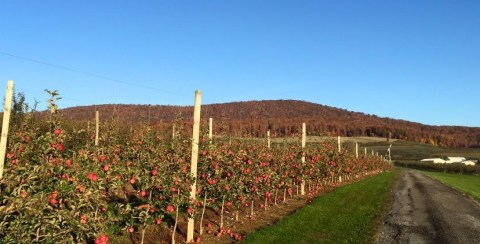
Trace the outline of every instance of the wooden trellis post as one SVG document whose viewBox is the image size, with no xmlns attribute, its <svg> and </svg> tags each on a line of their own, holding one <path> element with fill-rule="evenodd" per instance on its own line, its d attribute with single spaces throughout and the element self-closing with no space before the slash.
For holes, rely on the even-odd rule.
<svg viewBox="0 0 480 244">
<path fill-rule="evenodd" d="M 267 130 L 267 147 L 270 148 L 271 146 L 270 134 L 270 130 Z"/>
<path fill-rule="evenodd" d="M 95 114 L 96 124 L 95 140 L 95 146 L 98 146 L 99 142 L 99 111 L 97 110 Z"/>
<path fill-rule="evenodd" d="M 358 146 L 358 142 L 356 142 L 355 145 L 355 150 L 356 158 L 360 157 L 359 156 L 359 152 L 358 151 L 359 147 Z"/>
<path fill-rule="evenodd" d="M 2 179 L 3 178 L 4 166 L 6 151 L 7 142 L 9 125 L 11 110 L 11 104 L 12 100 L 14 83 L 13 80 L 8 80 L 7 84 L 7 88 L 5 98 L 4 108 L 3 121 L 1 133 L 0 146 L 0 179 Z"/>
<path fill-rule="evenodd" d="M 390 144 L 387 151 L 388 151 L 388 160 L 390 164 L 392 162 L 391 155 L 391 150 L 392 144 Z"/>
<path fill-rule="evenodd" d="M 304 150 L 306 145 L 306 123 L 302 123 L 302 157 L 302 164 L 305 164 L 305 154 Z M 302 180 L 301 187 L 301 195 L 305 195 L 305 182 L 306 181 Z M 298 192 L 297 193 L 298 195 Z"/>
<path fill-rule="evenodd" d="M 210 143 L 212 143 L 213 135 L 213 119 L 211 118 L 209 118 L 209 139 Z"/>
<path fill-rule="evenodd" d="M 191 174 L 194 179 L 191 186 L 190 197 L 191 204 L 195 203 L 196 195 L 196 187 L 197 169 L 199 140 L 200 124 L 201 100 L 201 91 L 197 90 L 195 93 L 194 111 L 193 132 L 192 144 L 191 161 Z M 192 242 L 194 233 L 194 218 L 189 216 L 188 220 L 187 233 L 187 237 L 186 242 Z"/>
<path fill-rule="evenodd" d="M 338 150 L 339 154 L 341 151 L 341 137 L 339 136 L 337 138 Z"/>
</svg>

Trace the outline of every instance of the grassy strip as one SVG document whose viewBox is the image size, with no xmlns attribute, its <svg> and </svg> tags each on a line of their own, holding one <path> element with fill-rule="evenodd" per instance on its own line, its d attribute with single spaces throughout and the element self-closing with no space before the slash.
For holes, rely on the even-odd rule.
<svg viewBox="0 0 480 244">
<path fill-rule="evenodd" d="M 420 171 L 423 173 L 431 177 L 440 181 L 441 182 L 454 188 L 471 196 L 478 201 L 480 201 L 480 177 L 472 175 L 465 175 L 445 173 Z"/>
<path fill-rule="evenodd" d="M 396 170 L 393 172 L 384 173 L 357 183 L 341 187 L 328 194 L 318 197 L 310 204 L 301 209 L 294 214 L 281 220 L 274 225 L 262 229 L 256 232 L 246 236 L 245 243 L 373 243 L 377 225 L 384 212 L 394 180 L 400 171 Z"/>
</svg>

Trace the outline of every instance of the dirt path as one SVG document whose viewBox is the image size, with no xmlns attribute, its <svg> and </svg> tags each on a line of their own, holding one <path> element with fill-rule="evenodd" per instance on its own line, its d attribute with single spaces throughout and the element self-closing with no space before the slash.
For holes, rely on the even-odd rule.
<svg viewBox="0 0 480 244">
<path fill-rule="evenodd" d="M 480 243 L 480 204 L 456 191 L 440 183 L 412 170 L 405 170 L 400 177 L 395 186 L 392 206 L 378 237 L 379 243 Z"/>
</svg>

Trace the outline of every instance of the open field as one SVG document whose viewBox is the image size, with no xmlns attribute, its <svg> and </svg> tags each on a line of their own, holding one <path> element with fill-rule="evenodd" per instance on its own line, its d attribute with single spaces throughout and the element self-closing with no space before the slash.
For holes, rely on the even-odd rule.
<svg viewBox="0 0 480 244">
<path fill-rule="evenodd" d="M 339 188 L 330 193 L 318 197 L 309 205 L 304 207 L 294 214 L 281 220 L 277 224 L 265 228 L 246 237 L 245 242 L 248 243 L 372 243 L 378 222 L 384 211 L 393 184 L 400 171 L 395 171 L 386 173 L 370 178 L 358 183 L 345 186 Z"/>
<path fill-rule="evenodd" d="M 462 156 L 468 159 L 480 159 L 480 149 L 472 148 L 444 148 L 417 142 L 392 139 L 387 140 L 386 138 L 378 137 L 341 137 L 342 146 L 347 150 L 354 151 L 356 141 L 359 145 L 359 153 L 363 154 L 366 146 L 369 155 L 373 151 L 388 158 L 388 154 L 387 150 L 390 144 L 392 144 L 391 152 L 392 160 L 395 161 L 418 161 L 425 158 L 453 156 Z M 307 136 L 307 143 L 312 144 L 330 141 L 336 143 L 338 137 L 318 136 Z M 280 144 L 284 143 L 288 144 L 293 143 L 301 143 L 301 137 L 288 137 L 286 138 L 271 138 L 272 143 Z M 244 141 L 242 140 L 262 141 L 266 141 L 266 138 L 232 138 L 233 140 Z"/>
<path fill-rule="evenodd" d="M 354 142 L 363 143 L 370 143 L 383 142 L 387 143 L 387 142 L 386 138 L 376 137 L 342 137 L 341 139 L 342 143 L 352 143 L 350 142 L 356 143 Z M 336 137 L 320 136 L 308 136 L 307 138 L 307 142 L 312 143 L 319 142 L 323 142 L 329 140 L 334 140 L 338 139 Z M 277 143 L 287 142 L 298 141 L 301 139 L 299 138 L 275 138 L 271 141 Z M 392 142 L 399 141 L 396 139 L 391 139 L 388 141 Z"/>
<path fill-rule="evenodd" d="M 435 157 L 456 156 L 463 156 L 469 159 L 480 159 L 480 149 L 468 148 L 444 148 L 417 142 L 393 139 L 387 140 L 386 138 L 376 137 L 342 137 L 341 140 L 342 143 L 348 150 L 355 151 L 355 142 L 359 143 L 359 153 L 363 155 L 365 146 L 369 154 L 373 151 L 385 156 L 388 155 L 387 150 L 390 144 L 392 144 L 391 153 L 393 161 L 418 161 L 425 158 Z M 317 143 L 329 140 L 336 142 L 337 138 L 336 137 L 318 136 L 307 136 L 307 143 Z M 283 143 L 300 142 L 300 138 L 296 137 L 294 138 L 276 138 L 272 139 L 272 143 Z M 261 141 L 266 139 L 257 139 Z"/>
<path fill-rule="evenodd" d="M 391 152 L 392 156 L 392 160 L 401 161 L 417 161 L 426 158 L 448 156 L 462 156 L 471 159 L 480 159 L 480 149 L 462 148 L 458 148 L 454 149 L 437 147 L 427 144 L 424 144 L 416 142 L 397 140 L 399 141 L 393 142 Z M 376 143 L 367 143 L 365 146 L 372 150 L 379 151 L 380 154 L 385 154 L 388 147 L 387 143 L 378 142 Z"/>
<path fill-rule="evenodd" d="M 363 152 L 363 148 L 367 147 L 369 152 L 373 150 L 381 155 L 386 155 L 388 154 L 387 150 L 389 145 L 392 144 L 391 152 L 392 160 L 397 161 L 417 161 L 426 158 L 436 157 L 455 156 L 461 156 L 465 157 L 469 159 L 480 159 L 480 149 L 464 148 L 443 148 L 421 143 L 409 141 L 397 140 L 391 140 L 388 142 L 383 138 L 379 138 L 384 140 L 365 142 L 359 141 L 360 152 Z"/>
<path fill-rule="evenodd" d="M 441 182 L 454 188 L 455 189 L 467 194 L 472 197 L 478 201 L 480 201 L 480 176 L 464 175 L 445 173 L 433 172 L 423 171 L 419 171 Z"/>
</svg>

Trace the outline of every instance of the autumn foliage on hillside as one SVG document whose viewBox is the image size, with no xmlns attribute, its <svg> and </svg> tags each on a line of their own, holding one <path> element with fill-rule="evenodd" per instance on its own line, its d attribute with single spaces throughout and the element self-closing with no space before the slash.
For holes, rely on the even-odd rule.
<svg viewBox="0 0 480 244">
<path fill-rule="evenodd" d="M 213 118 L 216 124 L 215 129 L 217 134 L 222 130 L 233 136 L 249 136 L 260 137 L 265 135 L 266 131 L 270 130 L 273 137 L 291 136 L 298 132 L 301 123 L 306 122 L 309 135 L 371 136 L 414 141 L 445 147 L 478 147 L 480 140 L 480 128 L 455 126 L 432 126 L 401 120 L 380 117 L 302 101 L 286 100 L 270 100 L 266 101 L 255 101 L 202 105 L 202 118 Z M 92 120 L 96 110 L 100 111 L 102 120 L 116 120 L 125 123 L 138 123 L 170 127 L 176 118 L 182 117 L 186 125 L 191 123 L 193 111 L 193 106 L 138 105 L 126 105 L 111 104 L 107 105 L 85 106 L 64 109 L 62 113 L 65 119 L 80 121 Z"/>
</svg>

